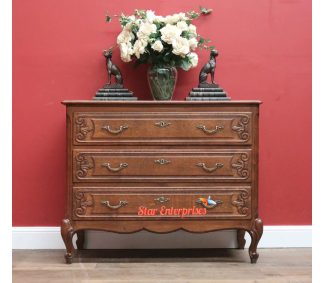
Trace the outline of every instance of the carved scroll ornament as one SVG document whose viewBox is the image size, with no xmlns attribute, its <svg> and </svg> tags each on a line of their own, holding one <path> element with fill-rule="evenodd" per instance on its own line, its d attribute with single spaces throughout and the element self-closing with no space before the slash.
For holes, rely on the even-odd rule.
<svg viewBox="0 0 324 283">
<path fill-rule="evenodd" d="M 94 168 L 93 162 L 92 158 L 88 156 L 83 153 L 80 153 L 75 157 L 76 161 L 76 169 L 77 167 L 76 176 L 79 178 L 86 177 L 90 169 Z"/>
<path fill-rule="evenodd" d="M 75 212 L 76 216 L 80 216 L 85 215 L 87 207 L 92 207 L 94 203 L 93 202 L 93 201 L 88 199 L 86 195 L 82 192 L 76 192 L 75 194 L 75 198 L 77 201 L 77 206 L 75 210 Z"/>
<path fill-rule="evenodd" d="M 239 156 L 241 157 L 234 163 L 232 163 L 232 168 L 236 169 L 238 175 L 244 178 L 248 178 L 249 176 L 249 172 L 248 163 L 249 157 L 247 153 L 243 153 Z"/>
<path fill-rule="evenodd" d="M 245 115 L 241 117 L 241 118 L 236 125 L 232 126 L 232 130 L 238 133 L 239 136 L 242 140 L 247 141 L 249 140 L 250 134 L 249 136 L 249 131 L 248 127 L 250 119 L 249 116 Z"/>
<path fill-rule="evenodd" d="M 236 200 L 232 201 L 232 205 L 236 207 L 239 214 L 243 215 L 247 215 L 249 211 L 248 204 L 247 206 L 249 196 L 249 192 L 245 190 L 243 191 L 241 191 Z"/>
<path fill-rule="evenodd" d="M 89 126 L 86 118 L 81 116 L 80 116 L 75 119 L 76 131 L 76 137 L 77 141 L 86 139 L 86 137 L 88 133 L 93 131 L 93 128 Z"/>
</svg>

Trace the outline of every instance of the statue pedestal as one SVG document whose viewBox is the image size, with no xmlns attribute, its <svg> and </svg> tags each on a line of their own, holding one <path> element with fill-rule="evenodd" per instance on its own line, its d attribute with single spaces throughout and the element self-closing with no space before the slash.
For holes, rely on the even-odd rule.
<svg viewBox="0 0 324 283">
<path fill-rule="evenodd" d="M 137 97 L 134 97 L 132 92 L 122 86 L 118 85 L 105 85 L 105 86 L 97 91 L 95 97 L 94 95 L 93 100 L 99 100 L 103 101 L 104 100 L 114 100 L 114 101 L 118 100 L 122 101 L 127 100 L 137 100 Z"/>
<path fill-rule="evenodd" d="M 199 88 L 193 88 L 188 97 L 186 97 L 186 100 L 207 101 L 214 100 L 218 100 L 222 101 L 226 100 L 230 100 L 231 98 L 227 96 L 227 94 L 221 87 L 220 89 L 218 84 L 199 84 Z"/>
</svg>

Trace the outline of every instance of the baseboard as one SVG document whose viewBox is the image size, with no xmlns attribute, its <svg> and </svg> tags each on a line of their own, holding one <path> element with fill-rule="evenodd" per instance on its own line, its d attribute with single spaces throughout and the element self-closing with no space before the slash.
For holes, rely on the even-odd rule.
<svg viewBox="0 0 324 283">
<path fill-rule="evenodd" d="M 135 248 L 143 249 L 144 248 L 236 248 L 236 232 L 229 230 L 215 232 L 197 234 L 178 231 L 167 234 L 156 234 L 143 231 L 132 234 L 120 234 L 107 232 L 91 231 L 87 231 L 86 244 L 86 248 L 128 249 Z M 60 233 L 60 227 L 13 227 L 12 232 L 12 241 L 13 249 L 64 249 L 64 245 Z M 312 247 L 312 226 L 265 226 L 263 235 L 258 248 L 277 248 L 300 247 Z M 248 246 L 250 241 L 248 233 L 245 237 L 247 241 L 246 246 Z"/>
</svg>

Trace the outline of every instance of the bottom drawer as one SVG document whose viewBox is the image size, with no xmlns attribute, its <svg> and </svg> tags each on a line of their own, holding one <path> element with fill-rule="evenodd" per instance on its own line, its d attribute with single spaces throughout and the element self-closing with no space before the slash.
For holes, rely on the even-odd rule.
<svg viewBox="0 0 324 283">
<path fill-rule="evenodd" d="M 131 188 L 125 187 L 116 189 L 104 187 L 73 187 L 73 220 L 93 220 L 116 219 L 120 220 L 175 219 L 236 219 L 251 219 L 251 186 L 218 186 L 216 187 L 199 187 L 199 189 L 192 187 L 174 187 L 164 188 L 160 187 L 148 188 Z"/>
</svg>

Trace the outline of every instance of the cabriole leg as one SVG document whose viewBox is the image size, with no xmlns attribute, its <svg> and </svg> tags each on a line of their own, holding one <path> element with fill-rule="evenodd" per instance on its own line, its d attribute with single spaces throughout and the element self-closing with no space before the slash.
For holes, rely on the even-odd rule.
<svg viewBox="0 0 324 283">
<path fill-rule="evenodd" d="M 73 253 L 74 249 L 72 240 L 74 232 L 74 231 L 69 219 L 64 219 L 62 220 L 61 229 L 61 233 L 64 243 L 66 247 L 66 251 L 65 258 L 67 264 L 71 264 L 72 263 Z"/>
<path fill-rule="evenodd" d="M 237 232 L 237 237 L 238 249 L 244 249 L 246 241 L 244 237 L 245 235 L 245 230 L 241 229 L 238 229 Z"/>
<path fill-rule="evenodd" d="M 250 233 L 251 239 L 251 243 L 249 249 L 249 254 L 251 261 L 251 263 L 256 263 L 258 259 L 259 255 L 257 252 L 257 246 L 262 235 L 263 231 L 263 223 L 261 219 L 259 218 L 258 218 L 254 220 L 251 230 L 248 230 L 249 235 Z"/>
<path fill-rule="evenodd" d="M 77 233 L 77 237 L 76 244 L 77 248 L 80 250 L 84 249 L 85 236 L 85 232 L 84 230 L 80 230 L 75 233 Z"/>
</svg>

